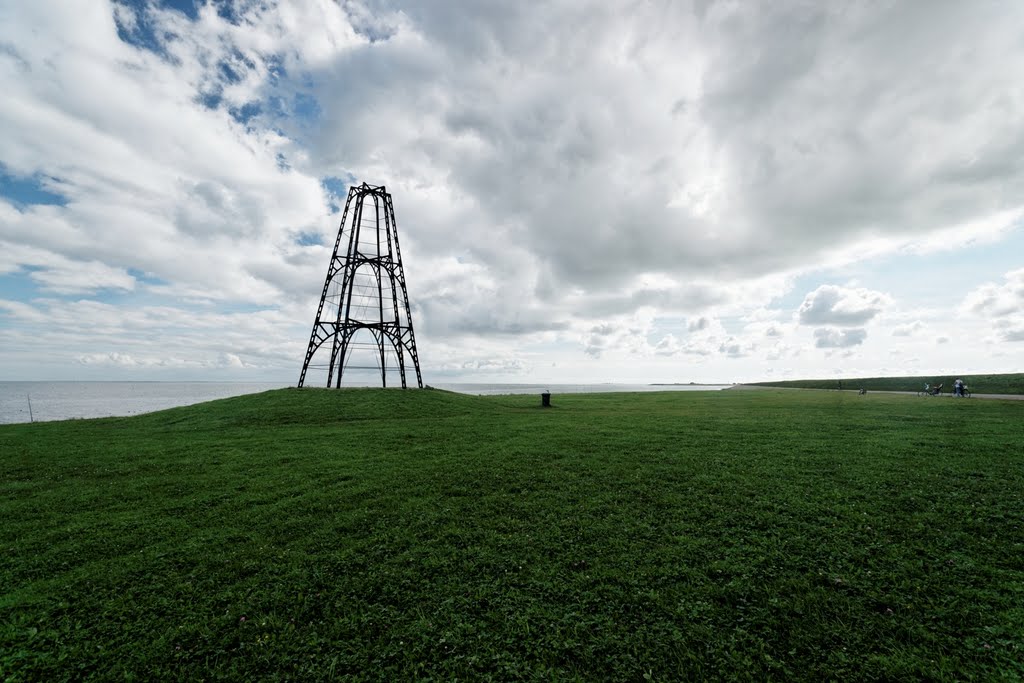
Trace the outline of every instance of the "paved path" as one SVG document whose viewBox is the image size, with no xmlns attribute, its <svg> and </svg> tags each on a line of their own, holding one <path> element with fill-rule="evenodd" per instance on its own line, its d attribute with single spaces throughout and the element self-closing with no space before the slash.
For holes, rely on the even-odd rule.
<svg viewBox="0 0 1024 683">
<path fill-rule="evenodd" d="M 1020 400 L 1024 400 L 1024 395 L 1016 394 L 982 394 L 972 393 L 971 398 L 998 399 Z"/>
<path fill-rule="evenodd" d="M 1024 395 L 1018 394 L 990 394 L 972 393 L 970 398 L 991 399 L 1024 400 Z M 871 393 L 884 393 L 907 394 L 916 394 L 916 392 L 901 392 L 880 391 Z M 943 393 L 938 396 L 940 397 L 953 398 L 952 394 Z"/>
</svg>

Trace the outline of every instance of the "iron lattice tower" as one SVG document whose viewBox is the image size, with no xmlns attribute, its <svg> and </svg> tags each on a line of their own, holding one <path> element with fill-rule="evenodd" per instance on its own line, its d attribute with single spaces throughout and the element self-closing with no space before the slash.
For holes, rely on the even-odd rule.
<svg viewBox="0 0 1024 683">
<path fill-rule="evenodd" d="M 340 387 L 345 370 L 379 370 L 382 386 L 387 387 L 388 359 L 400 375 L 402 388 L 406 388 L 406 362 L 410 358 L 415 369 L 417 387 L 423 387 L 391 196 L 384 186 L 371 186 L 364 182 L 349 191 L 298 383 L 302 387 L 311 368 L 326 368 L 327 387 Z M 313 358 L 329 340 L 330 353 L 328 363 L 313 364 Z M 365 339 L 368 333 L 372 341 L 357 341 L 357 335 Z"/>
</svg>

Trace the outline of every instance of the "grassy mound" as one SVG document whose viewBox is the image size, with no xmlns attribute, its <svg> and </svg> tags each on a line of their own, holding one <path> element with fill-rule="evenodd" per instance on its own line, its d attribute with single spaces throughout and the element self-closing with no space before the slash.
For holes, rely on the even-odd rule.
<svg viewBox="0 0 1024 683">
<path fill-rule="evenodd" d="M 1015 374 L 923 376 L 863 378 L 845 378 L 841 380 L 843 388 L 852 390 L 862 388 L 872 391 L 921 391 L 926 383 L 932 386 L 943 384 L 943 393 L 951 393 L 954 381 L 958 378 L 962 379 L 974 394 L 1024 394 L 1024 373 Z M 837 389 L 840 380 L 833 378 L 802 380 L 757 382 L 756 386 L 765 386 L 785 388 Z"/>
<path fill-rule="evenodd" d="M 472 397 L 438 391 L 280 390 L 134 417 L 0 426 L 0 671 L 11 680 L 384 679 L 779 679 L 783 680 L 1010 679 L 1024 677 L 1024 488 L 1022 404 L 1008 401 L 924 401 L 911 396 L 781 391 L 682 392 L 554 396 L 552 409 L 542 409 L 536 396 Z"/>
</svg>

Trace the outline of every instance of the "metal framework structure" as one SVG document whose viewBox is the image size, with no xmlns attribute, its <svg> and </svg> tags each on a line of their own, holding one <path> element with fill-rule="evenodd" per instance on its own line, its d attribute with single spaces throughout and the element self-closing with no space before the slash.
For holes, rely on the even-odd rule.
<svg viewBox="0 0 1024 683">
<path fill-rule="evenodd" d="M 384 186 L 371 186 L 364 182 L 349 191 L 298 383 L 302 388 L 310 369 L 326 368 L 326 387 L 340 387 L 345 370 L 379 370 L 382 386 L 387 387 L 388 359 L 400 375 L 402 388 L 406 388 L 406 363 L 409 358 L 415 370 L 417 387 L 423 385 L 391 196 Z M 319 350 L 328 346 L 330 350 L 328 363 L 313 364 L 313 360 Z M 357 334 L 365 338 L 367 332 L 373 340 L 368 342 L 356 341 Z"/>
</svg>

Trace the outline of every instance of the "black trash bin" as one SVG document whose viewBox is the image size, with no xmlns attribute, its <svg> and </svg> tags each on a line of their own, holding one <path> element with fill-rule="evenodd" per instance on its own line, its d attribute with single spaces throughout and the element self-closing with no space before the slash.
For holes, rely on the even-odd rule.
<svg viewBox="0 0 1024 683">
<path fill-rule="evenodd" d="M 542 403 L 542 407 L 550 407 L 550 391 L 544 391 L 541 395 Z"/>
</svg>

